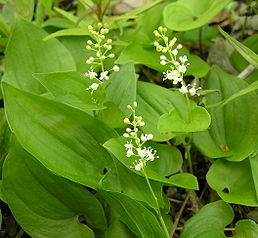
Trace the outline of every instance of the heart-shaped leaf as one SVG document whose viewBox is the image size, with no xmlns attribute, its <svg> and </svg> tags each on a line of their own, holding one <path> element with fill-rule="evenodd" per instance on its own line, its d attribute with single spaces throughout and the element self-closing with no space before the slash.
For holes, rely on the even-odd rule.
<svg viewBox="0 0 258 238">
<path fill-rule="evenodd" d="M 218 194 L 224 201 L 232 203 L 240 204 L 248 206 L 258 206 L 258 178 L 257 174 L 258 168 L 258 155 L 255 157 L 248 158 L 240 162 L 233 162 L 219 159 L 213 163 L 209 170 L 207 174 L 207 179 L 208 183 L 212 189 L 216 190 Z"/>
<path fill-rule="evenodd" d="M 177 31 L 184 31 L 192 29 L 197 28 L 207 23 L 221 11 L 231 0 L 179 0 L 176 2 L 174 2 L 166 6 L 163 12 L 164 20 L 166 26 L 171 29 Z"/>
<path fill-rule="evenodd" d="M 161 116 L 158 122 L 158 130 L 163 133 L 180 132 L 193 132 L 206 130 L 209 126 L 211 121 L 209 113 L 207 111 L 204 107 L 196 106 L 191 109 L 190 115 L 188 117 L 188 121 L 185 120 L 181 117 L 176 109 L 173 109 L 168 113 Z"/>
<path fill-rule="evenodd" d="M 226 237 L 224 233 L 224 227 L 232 222 L 234 215 L 233 209 L 226 202 L 222 201 L 218 201 L 211 203 L 207 204 L 185 223 L 184 228 L 179 238 L 208 238 L 206 237 L 213 238 L 224 238 Z"/>
</svg>

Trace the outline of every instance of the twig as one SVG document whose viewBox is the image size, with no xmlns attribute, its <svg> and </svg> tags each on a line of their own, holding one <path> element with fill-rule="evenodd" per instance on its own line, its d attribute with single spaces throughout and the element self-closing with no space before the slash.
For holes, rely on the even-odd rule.
<svg viewBox="0 0 258 238">
<path fill-rule="evenodd" d="M 171 234 L 171 238 L 173 238 L 174 232 L 175 232 L 181 216 L 183 212 L 183 210 L 184 210 L 189 198 L 190 198 L 190 194 L 188 193 L 182 205 L 175 218 L 175 219 L 172 230 Z"/>
<path fill-rule="evenodd" d="M 247 66 L 238 76 L 238 77 L 242 79 L 246 79 L 255 69 L 255 67 L 254 66 L 250 64 L 250 65 Z"/>
</svg>

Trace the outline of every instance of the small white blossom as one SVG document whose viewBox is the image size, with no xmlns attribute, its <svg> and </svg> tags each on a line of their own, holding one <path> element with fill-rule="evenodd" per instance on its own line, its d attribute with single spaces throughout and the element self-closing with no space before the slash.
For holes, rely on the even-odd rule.
<svg viewBox="0 0 258 238">
<path fill-rule="evenodd" d="M 91 70 L 84 74 L 91 79 L 93 79 L 97 77 L 99 75 L 95 72 L 94 72 L 92 67 L 91 66 Z"/>
<path fill-rule="evenodd" d="M 188 60 L 187 56 L 180 56 L 179 59 L 181 62 L 182 63 L 184 63 L 188 61 Z"/>
<path fill-rule="evenodd" d="M 182 78 L 179 71 L 177 70 L 167 70 L 169 71 L 165 71 L 167 72 L 162 74 L 164 74 L 164 76 L 163 80 L 172 80 L 173 82 L 173 84 L 177 84 L 177 83 L 182 81 Z"/>
<path fill-rule="evenodd" d="M 167 60 L 166 56 L 165 55 L 161 55 L 160 58 L 160 60 Z"/>
<path fill-rule="evenodd" d="M 161 60 L 160 63 L 162 65 L 166 65 L 166 61 L 165 60 Z"/>
<path fill-rule="evenodd" d="M 153 135 L 151 134 L 143 134 L 141 135 L 141 139 L 144 143 L 145 142 L 149 140 L 153 139 Z"/>
<path fill-rule="evenodd" d="M 85 89 L 87 90 L 91 90 L 91 94 L 93 94 L 93 92 L 97 90 L 99 86 L 99 84 L 97 83 L 93 83 L 87 88 Z"/>
<path fill-rule="evenodd" d="M 199 95 L 197 91 L 200 89 L 201 89 L 201 87 L 195 88 L 193 85 L 193 87 L 189 89 L 189 92 L 191 96 L 197 95 L 198 97 L 200 94 Z"/>
<path fill-rule="evenodd" d="M 113 70 L 116 72 L 118 72 L 120 69 L 118 65 L 114 65 L 116 66 L 113 66 Z"/>
<path fill-rule="evenodd" d="M 101 72 L 100 75 L 100 80 L 109 80 L 108 71 L 103 71 L 105 72 Z"/>
<path fill-rule="evenodd" d="M 187 69 L 185 65 L 179 65 L 178 68 L 179 72 L 184 73 L 185 73 Z"/>
<path fill-rule="evenodd" d="M 178 50 L 177 49 L 173 49 L 175 50 L 172 50 L 172 53 L 175 57 L 178 53 Z"/>
<path fill-rule="evenodd" d="M 125 133 L 124 132 L 123 137 L 128 138 L 131 136 L 127 133 Z"/>
<path fill-rule="evenodd" d="M 180 89 L 178 90 L 183 94 L 189 93 L 188 92 L 187 86 L 182 85 Z"/>
<path fill-rule="evenodd" d="M 133 161 L 133 166 L 130 166 L 130 168 L 133 168 L 137 171 L 141 171 L 143 167 L 144 166 L 143 161 L 139 160 L 134 162 Z"/>
</svg>

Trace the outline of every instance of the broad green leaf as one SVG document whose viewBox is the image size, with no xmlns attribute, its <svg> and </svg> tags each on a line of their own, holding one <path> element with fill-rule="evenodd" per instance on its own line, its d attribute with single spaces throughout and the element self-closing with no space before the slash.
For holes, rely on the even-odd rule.
<svg viewBox="0 0 258 238">
<path fill-rule="evenodd" d="M 36 80 L 32 76 L 33 73 L 42 73 L 58 71 L 75 71 L 75 64 L 73 58 L 65 47 L 55 39 L 47 42 L 42 41 L 43 38 L 47 36 L 47 33 L 34 25 L 23 20 L 19 20 L 16 25 L 11 36 L 6 50 L 5 61 L 5 71 L 4 80 L 18 88 L 35 93 L 39 94 L 45 91 L 42 85 Z"/>
<path fill-rule="evenodd" d="M 116 237 L 123 238 L 135 238 L 135 235 L 128 229 L 126 225 L 119 220 L 117 219 L 118 220 L 114 220 L 110 225 L 107 230 L 107 233 L 106 238 L 112 238 Z"/>
<path fill-rule="evenodd" d="M 97 118 L 102 121 L 110 127 L 113 128 L 123 128 L 125 125 L 123 121 L 125 117 L 124 114 L 114 103 L 110 102 L 106 102 L 103 106 L 107 107 L 97 113 Z"/>
<path fill-rule="evenodd" d="M 232 237 L 237 238 L 256 238 L 258 233 L 258 226 L 254 221 L 245 219 L 247 220 L 241 220 L 236 223 L 235 229 L 236 234 Z"/>
<path fill-rule="evenodd" d="M 256 81 L 254 82 L 246 87 L 246 88 L 239 91 L 229 97 L 230 98 L 225 99 L 221 102 L 214 105 L 210 105 L 209 107 L 215 106 L 219 108 L 217 110 L 233 100 L 244 95 L 245 95 L 258 89 L 258 81 Z"/>
<path fill-rule="evenodd" d="M 227 202 L 239 204 L 249 206 L 258 206 L 258 179 L 257 175 L 258 163 L 258 156 L 254 157 L 248 158 L 240 162 L 233 162 L 219 159 L 213 163 L 209 170 L 207 174 L 207 180 L 210 187 L 215 190 L 222 199 Z"/>
<path fill-rule="evenodd" d="M 135 72 L 134 64 L 133 63 L 129 63 L 122 66 L 119 72 L 115 72 L 111 75 L 110 79 L 110 83 L 107 85 L 106 92 L 106 100 L 114 103 L 127 117 L 130 116 L 131 112 L 127 109 L 127 105 L 132 105 L 133 103 L 136 99 L 136 88 L 137 78 L 138 78 Z"/>
<path fill-rule="evenodd" d="M 232 222 L 234 215 L 233 208 L 225 202 L 221 200 L 207 204 L 185 223 L 184 228 L 179 238 L 208 238 L 206 237 L 213 238 L 226 238 L 224 231 L 224 227 Z"/>
<path fill-rule="evenodd" d="M 159 223 L 155 215 L 141 203 L 135 200 L 130 198 L 124 194 L 115 192 L 100 190 L 99 192 L 101 195 L 107 202 L 121 217 L 121 219 L 137 237 L 148 238 L 166 237 L 166 236 Z"/>
<path fill-rule="evenodd" d="M 70 36 L 64 37 L 66 36 L 62 37 L 59 37 L 60 42 L 67 48 L 73 57 L 74 60 L 76 64 L 76 71 L 84 73 L 90 70 L 91 66 L 91 65 L 86 64 L 86 59 L 87 59 L 92 56 L 95 57 L 95 52 L 91 51 L 85 49 L 85 45 L 88 39 L 90 39 L 89 37 L 85 36 Z"/>
<path fill-rule="evenodd" d="M 29 21 L 33 19 L 32 18 L 34 13 L 34 0 L 12 0 L 13 4 L 15 4 L 16 14 L 17 14 L 25 19 Z"/>
<path fill-rule="evenodd" d="M 203 132 L 194 133 L 193 139 L 196 146 L 206 157 L 215 158 L 225 157 L 229 160 L 240 161 L 244 159 L 254 151 L 257 145 L 258 133 L 258 126 L 257 122 L 258 112 L 257 96 L 253 91 L 243 96 L 239 97 L 228 103 L 223 107 L 219 109 L 215 108 L 207 108 L 211 116 L 211 122 L 210 129 Z M 207 95 L 206 98 L 207 105 L 210 105 L 222 102 L 224 100 L 229 98 L 236 93 L 247 88 L 248 84 L 243 80 L 224 72 L 218 66 L 213 66 L 209 76 L 203 89 L 217 89 L 221 93 L 215 93 Z"/>
<path fill-rule="evenodd" d="M 9 143 L 11 135 L 11 133 L 7 123 L 6 117 L 3 108 L 0 108 L 0 174 L 2 174 L 2 169 L 3 163 L 5 158 L 8 153 Z"/>
<path fill-rule="evenodd" d="M 102 176 L 103 170 L 110 162 L 110 156 L 101 145 L 109 139 L 116 136 L 115 132 L 104 124 L 86 113 L 63 104 L 41 97 L 22 91 L 11 86 L 6 83 L 3 83 L 5 106 L 8 121 L 12 131 L 16 136 L 21 145 L 46 167 L 55 173 L 71 180 L 93 188 L 97 186 L 98 182 Z"/>
<path fill-rule="evenodd" d="M 211 119 L 209 114 L 205 108 L 200 106 L 196 106 L 191 109 L 188 120 L 183 120 L 181 116 L 179 114 L 176 109 L 173 109 L 168 113 L 161 116 L 158 122 L 158 130 L 163 133 L 180 132 L 187 132 L 185 133 L 191 132 L 202 131 L 208 128 L 210 124 Z"/>
<path fill-rule="evenodd" d="M 169 28 L 176 31 L 184 31 L 200 27 L 207 23 L 221 11 L 231 0 L 178 0 L 177 2 L 169 4 L 165 8 L 163 12 L 164 20 L 165 25 Z"/>
<path fill-rule="evenodd" d="M 168 179 L 158 173 L 159 168 L 158 168 L 154 170 L 148 165 L 152 162 L 149 162 L 146 167 L 146 172 L 148 176 L 150 179 L 164 184 L 177 186 L 180 187 L 191 189 L 198 189 L 198 184 L 196 178 L 196 177 L 191 174 L 177 174 L 173 176 L 172 176 Z M 106 142 L 103 146 L 107 149 L 123 164 L 130 170 L 139 175 L 143 176 L 142 173 L 130 168 L 131 165 L 134 160 L 138 159 L 138 158 L 134 156 L 130 157 L 131 158 L 126 157 L 126 151 L 124 147 L 125 142 L 127 141 L 123 138 L 114 138 Z M 163 163 L 163 158 L 161 157 L 161 153 L 159 160 Z M 158 150 L 156 154 L 159 154 Z M 167 161 L 165 160 L 164 160 L 165 163 Z"/>
<path fill-rule="evenodd" d="M 230 43 L 235 49 L 236 50 L 251 64 L 255 67 L 258 68 L 258 55 L 255 53 L 250 49 L 235 39 L 233 38 L 228 34 L 220 28 L 219 27 L 220 32 Z"/>
<path fill-rule="evenodd" d="M 121 192 L 127 196 L 135 200 L 143 202 L 147 205 L 155 209 L 156 207 L 157 206 L 152 194 L 149 189 L 148 185 L 145 178 L 135 173 L 131 170 L 130 170 L 124 165 L 119 161 L 115 159 L 115 161 L 114 161 L 117 173 L 117 179 L 120 183 L 121 189 L 119 192 Z M 150 181 L 151 185 L 154 192 L 157 198 L 160 207 L 163 209 L 165 208 L 165 205 L 163 197 L 163 192 L 162 190 L 163 184 L 155 181 Z"/>
<path fill-rule="evenodd" d="M 87 223 L 90 227 L 102 232 L 107 228 L 104 211 L 100 202 L 96 199 L 94 195 L 81 186 L 53 174 L 43 166 L 15 142 L 12 146 L 11 150 L 4 164 L 3 177 L 3 190 L 7 203 L 16 219 L 25 231 L 33 237 L 46 238 L 76 237 L 80 238 L 87 237 L 94 237 L 93 233 L 85 224 L 80 224 L 78 219 L 80 215 L 85 216 Z"/>
<path fill-rule="evenodd" d="M 37 74 L 32 75 L 51 93 L 52 97 L 53 96 L 59 101 L 67 104 L 81 110 L 93 110 L 104 109 L 106 106 L 101 105 L 94 101 L 95 97 L 98 96 L 98 89 L 94 94 L 94 98 L 89 90 L 86 90 L 92 83 L 93 80 L 90 79 L 81 73 L 73 72 L 53 72 L 55 73 Z"/>
<path fill-rule="evenodd" d="M 65 18 L 59 17 L 53 17 L 43 22 L 41 25 L 42 28 L 53 27 L 65 29 L 63 28 L 72 28 L 74 27 L 74 23 L 71 21 Z"/>
<path fill-rule="evenodd" d="M 88 30 L 86 29 L 88 28 L 71 28 L 69 29 L 65 29 L 57 31 L 49 35 L 44 38 L 44 41 L 50 40 L 50 39 L 62 36 L 86 36 L 90 35 Z"/>
<path fill-rule="evenodd" d="M 179 94 L 167 89 L 154 84 L 139 81 L 137 84 L 137 98 L 138 106 L 135 112 L 142 117 L 145 122 L 145 126 L 141 127 L 141 130 L 145 133 L 150 133 L 154 135 L 154 141 L 165 141 L 171 139 L 176 135 L 174 133 L 170 133 L 164 134 L 165 133 L 160 133 L 157 127 L 158 121 L 160 116 L 168 112 L 175 107 L 180 111 L 180 115 L 186 118 L 187 105 L 186 101 L 183 95 Z"/>
<path fill-rule="evenodd" d="M 10 32 L 9 26 L 7 24 L 3 16 L 1 14 L 0 16 L 0 31 L 6 35 L 7 36 L 9 36 Z"/>
</svg>

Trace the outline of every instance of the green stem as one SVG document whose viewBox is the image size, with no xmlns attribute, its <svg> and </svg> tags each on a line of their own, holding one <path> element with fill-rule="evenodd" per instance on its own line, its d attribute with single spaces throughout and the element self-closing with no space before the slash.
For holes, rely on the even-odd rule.
<svg viewBox="0 0 258 238">
<path fill-rule="evenodd" d="M 150 191 L 155 201 L 157 207 L 155 208 L 157 209 L 155 209 L 158 216 L 158 217 L 163 229 L 164 229 L 165 235 L 166 233 L 167 238 L 170 238 L 170 235 L 169 234 L 163 218 L 161 214 L 161 212 L 159 206 L 158 200 L 153 190 L 148 177 L 146 172 L 144 168 L 143 168 L 142 172 L 143 172 L 145 178 Z"/>
<path fill-rule="evenodd" d="M 202 31 L 203 27 L 200 27 L 199 30 L 199 43 L 200 55 L 202 59 L 203 57 L 203 53 L 202 38 L 202 33 L 203 29 Z"/>
</svg>

